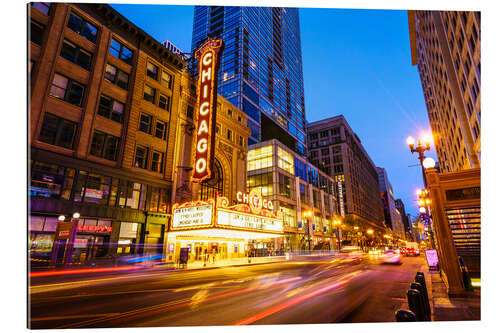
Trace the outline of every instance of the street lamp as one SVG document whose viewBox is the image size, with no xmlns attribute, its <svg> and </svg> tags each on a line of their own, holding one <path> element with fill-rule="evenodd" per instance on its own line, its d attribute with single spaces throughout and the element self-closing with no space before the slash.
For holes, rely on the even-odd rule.
<svg viewBox="0 0 500 333">
<path fill-rule="evenodd" d="M 432 136 L 430 133 L 426 133 L 422 135 L 422 138 L 417 139 L 417 145 L 415 148 L 415 140 L 413 137 L 409 136 L 407 139 L 407 143 L 412 153 L 418 153 L 419 158 L 422 169 L 423 179 L 425 187 L 426 189 L 427 187 L 427 183 L 425 173 L 424 165 L 424 161 L 426 158 L 424 154 L 425 151 L 430 150 L 430 146 L 432 141 Z"/>
<path fill-rule="evenodd" d="M 339 253 L 341 249 L 340 230 L 340 227 L 342 223 L 342 221 L 340 220 L 334 220 L 333 223 L 337 230 L 337 235 L 338 247 Z"/>
<path fill-rule="evenodd" d="M 307 220 L 308 216 L 310 219 L 312 216 L 312 211 L 304 211 L 303 214 L 304 218 L 306 223 L 305 222 L 307 229 L 306 229 L 307 234 L 307 238 L 309 253 L 311 250 L 311 242 L 310 227 L 309 223 L 311 223 Z"/>
</svg>

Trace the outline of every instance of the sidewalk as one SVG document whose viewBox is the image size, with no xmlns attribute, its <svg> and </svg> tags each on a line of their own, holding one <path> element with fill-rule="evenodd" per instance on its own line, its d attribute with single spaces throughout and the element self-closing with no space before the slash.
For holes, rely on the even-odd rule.
<svg viewBox="0 0 500 333">
<path fill-rule="evenodd" d="M 252 257 L 249 262 L 248 257 L 240 258 L 234 258 L 230 260 L 218 260 L 214 263 L 210 262 L 205 263 L 201 261 L 192 262 L 187 264 L 186 267 L 179 269 L 185 269 L 189 270 L 196 269 L 206 269 L 224 267 L 240 266 L 270 263 L 283 261 L 287 260 L 285 256 L 273 256 L 269 257 Z M 177 264 L 171 262 L 169 263 L 158 264 L 154 267 L 161 268 L 170 267 L 175 268 L 179 268 Z"/>
<path fill-rule="evenodd" d="M 432 312 L 432 321 L 457 321 L 480 320 L 480 289 L 475 288 L 474 291 L 467 292 L 465 296 L 450 298 L 446 291 L 446 285 L 442 280 L 438 272 L 426 272 L 426 282 L 428 285 L 428 289 Z"/>
</svg>

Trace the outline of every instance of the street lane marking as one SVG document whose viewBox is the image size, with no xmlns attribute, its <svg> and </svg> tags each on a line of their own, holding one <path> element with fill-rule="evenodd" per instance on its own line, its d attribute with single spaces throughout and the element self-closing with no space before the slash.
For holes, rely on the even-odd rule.
<svg viewBox="0 0 500 333">
<path fill-rule="evenodd" d="M 36 289 L 54 287 L 61 287 L 69 285 L 73 285 L 82 284 L 93 282 L 99 282 L 116 280 L 123 279 L 128 279 L 140 277 L 149 277 L 161 275 L 166 275 L 169 273 L 153 273 L 155 274 L 139 275 L 127 276 L 108 278 L 96 279 L 79 281 L 61 282 L 63 283 L 48 284 L 42 285 L 30 286 L 30 291 L 31 293 L 31 289 Z M 42 291 L 37 291 L 40 292 L 44 292 Z M 76 285 L 75 288 L 77 287 Z"/>
<path fill-rule="evenodd" d="M 80 318 L 97 317 L 103 317 L 114 316 L 119 314 L 121 313 L 108 313 L 104 314 L 87 314 L 75 315 L 55 316 L 50 317 L 30 318 L 30 322 L 45 321 L 57 320 L 66 319 L 76 319 Z"/>
</svg>

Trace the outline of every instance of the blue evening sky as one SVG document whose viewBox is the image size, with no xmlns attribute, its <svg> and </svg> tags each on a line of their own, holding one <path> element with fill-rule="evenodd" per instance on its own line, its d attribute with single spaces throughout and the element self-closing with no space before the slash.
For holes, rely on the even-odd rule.
<svg viewBox="0 0 500 333">
<path fill-rule="evenodd" d="M 416 136 L 423 131 L 430 129 L 417 67 L 411 65 L 411 59 L 407 15 L 407 11 L 391 10 L 360 10 L 301 8 L 300 21 L 305 91 L 306 119 L 310 122 L 337 115 L 343 114 L 375 164 L 386 169 L 396 198 L 401 198 L 405 204 L 407 212 L 416 215 L 418 211 L 415 200 L 415 190 L 422 185 L 422 176 L 416 155 L 411 155 L 405 142 L 408 135 Z M 114 8 L 160 42 L 168 39 L 185 52 L 190 52 L 194 6 L 112 4 Z M 430 155 L 436 159 L 433 149 Z"/>
</svg>

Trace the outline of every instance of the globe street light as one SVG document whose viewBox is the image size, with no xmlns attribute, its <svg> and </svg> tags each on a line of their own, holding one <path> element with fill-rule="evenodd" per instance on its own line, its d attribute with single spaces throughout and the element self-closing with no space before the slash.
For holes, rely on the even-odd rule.
<svg viewBox="0 0 500 333">
<path fill-rule="evenodd" d="M 425 169 L 430 169 L 435 167 L 436 162 L 430 157 L 428 157 L 423 160 L 423 163 L 422 163 Z"/>
<path fill-rule="evenodd" d="M 424 165 L 423 163 L 426 158 L 424 154 L 425 151 L 430 150 L 430 146 L 432 142 L 432 135 L 429 133 L 424 133 L 421 138 L 417 139 L 417 145 L 415 148 L 415 140 L 413 137 L 409 136 L 406 141 L 412 153 L 418 153 L 419 158 L 422 169 L 423 179 L 425 188 L 427 188 L 427 184 Z"/>
</svg>

